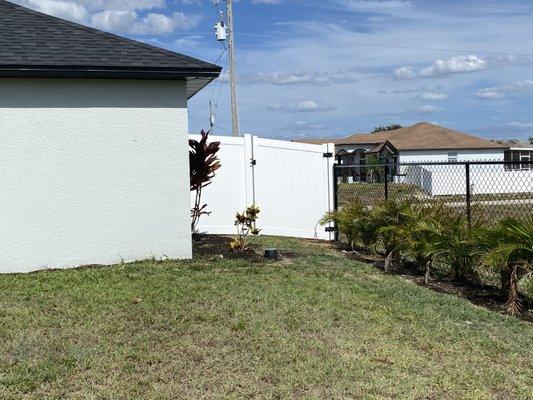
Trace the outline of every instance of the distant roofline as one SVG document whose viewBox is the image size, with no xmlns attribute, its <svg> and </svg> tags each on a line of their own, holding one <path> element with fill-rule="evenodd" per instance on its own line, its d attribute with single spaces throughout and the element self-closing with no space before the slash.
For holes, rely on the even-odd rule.
<svg viewBox="0 0 533 400">
<path fill-rule="evenodd" d="M 442 129 L 449 132 L 469 137 L 478 141 L 475 145 L 468 146 L 467 144 L 455 143 L 445 144 L 439 147 L 426 147 L 422 146 L 412 147 L 406 147 L 410 145 L 404 143 L 404 146 L 396 146 L 399 152 L 410 151 L 469 150 L 505 150 L 511 147 L 493 140 L 482 138 L 463 132 L 458 131 L 425 122 L 420 122 L 413 125 L 395 130 L 366 133 L 356 133 L 343 138 L 320 139 L 294 140 L 309 143 L 333 143 L 338 146 L 357 146 L 368 147 L 377 146 L 387 141 L 391 142 L 395 140 L 389 137 L 383 137 L 383 134 L 388 135 L 393 135 L 400 131 L 406 131 L 418 126 L 425 126 Z M 376 140 L 372 140 L 373 135 L 377 135 Z M 426 145 L 432 146 L 428 142 Z"/>
</svg>

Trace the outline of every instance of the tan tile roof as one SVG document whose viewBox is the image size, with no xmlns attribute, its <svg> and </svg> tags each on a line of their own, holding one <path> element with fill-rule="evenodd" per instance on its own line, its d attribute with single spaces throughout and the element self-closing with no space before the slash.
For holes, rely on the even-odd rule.
<svg viewBox="0 0 533 400">
<path fill-rule="evenodd" d="M 338 145 L 378 145 L 388 140 L 400 151 L 411 150 L 458 149 L 503 149 L 508 148 L 508 146 L 492 141 L 424 122 L 420 122 L 412 126 L 391 131 L 385 131 L 368 134 L 355 134 L 343 139 L 319 139 L 311 141 L 301 141 L 308 143 L 334 143 Z"/>
</svg>

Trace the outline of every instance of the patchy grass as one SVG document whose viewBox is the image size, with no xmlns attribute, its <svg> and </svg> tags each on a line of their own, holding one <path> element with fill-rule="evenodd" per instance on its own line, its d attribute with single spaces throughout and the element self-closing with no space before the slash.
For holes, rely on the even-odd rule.
<svg viewBox="0 0 533 400">
<path fill-rule="evenodd" d="M 0 399 L 79 399 L 262 398 L 467 399 L 531 399 L 533 375 L 532 325 L 475 306 L 461 299 L 422 288 L 397 276 L 385 275 L 370 266 L 346 258 L 325 244 L 282 238 L 258 238 L 256 247 L 276 246 L 283 250 L 284 261 L 251 263 L 247 259 L 221 259 L 206 242 L 197 244 L 202 253 L 193 261 L 144 262 L 111 267 L 0 276 L 0 317 L 3 325 L 0 334 Z"/>
</svg>

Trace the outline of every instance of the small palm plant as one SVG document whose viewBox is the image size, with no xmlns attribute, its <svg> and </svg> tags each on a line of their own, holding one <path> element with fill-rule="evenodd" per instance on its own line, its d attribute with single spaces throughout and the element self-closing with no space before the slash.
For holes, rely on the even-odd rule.
<svg viewBox="0 0 533 400">
<path fill-rule="evenodd" d="M 353 251 L 358 245 L 368 249 L 375 241 L 377 236 L 377 231 L 372 219 L 370 210 L 364 204 L 361 200 L 357 199 L 352 202 L 335 211 L 326 214 L 320 222 L 323 225 L 330 223 L 334 223 L 339 232 L 343 235 L 350 244 Z"/>
<path fill-rule="evenodd" d="M 482 250 L 482 261 L 485 266 L 491 267 L 497 269 L 500 273 L 502 288 L 507 296 L 507 312 L 513 315 L 518 315 L 521 311 L 521 306 L 518 295 L 518 284 L 521 277 L 533 273 L 533 217 L 526 221 L 519 221 L 511 219 L 506 219 L 499 222 L 496 228 L 492 229 L 486 229 L 480 232 L 479 237 Z"/>
<path fill-rule="evenodd" d="M 451 215 L 443 224 L 443 228 L 441 232 L 441 255 L 444 260 L 453 270 L 455 280 L 461 282 L 475 282 L 479 281 L 476 271 L 476 266 L 479 262 L 479 254 L 477 251 L 478 246 L 477 233 L 480 228 L 476 226 L 469 225 L 468 221 L 462 216 L 455 216 Z"/>
<path fill-rule="evenodd" d="M 443 253 L 445 246 L 445 236 L 441 225 L 435 220 L 426 215 L 425 217 L 419 214 L 417 218 L 413 220 L 411 224 L 407 227 L 408 233 L 406 237 L 404 248 L 406 253 L 415 259 L 418 265 L 425 269 L 424 278 L 424 283 L 428 285 L 430 278 L 434 261 L 438 257 Z"/>
<path fill-rule="evenodd" d="M 373 209 L 371 217 L 374 226 L 377 230 L 377 239 L 372 247 L 372 252 L 377 252 L 380 248 L 384 249 L 386 256 L 384 266 L 385 271 L 388 272 L 392 268 L 398 266 L 402 250 L 404 250 L 410 234 L 410 226 L 416 218 L 415 210 L 411 207 L 409 203 L 391 200 L 388 200 L 380 204 Z"/>
</svg>

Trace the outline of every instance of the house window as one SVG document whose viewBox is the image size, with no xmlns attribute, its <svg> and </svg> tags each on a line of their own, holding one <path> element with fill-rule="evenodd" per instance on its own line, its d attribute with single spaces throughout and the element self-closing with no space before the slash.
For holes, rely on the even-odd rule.
<svg viewBox="0 0 533 400">
<path fill-rule="evenodd" d="M 458 153 L 456 152 L 448 152 L 448 162 L 458 162 Z"/>
</svg>

